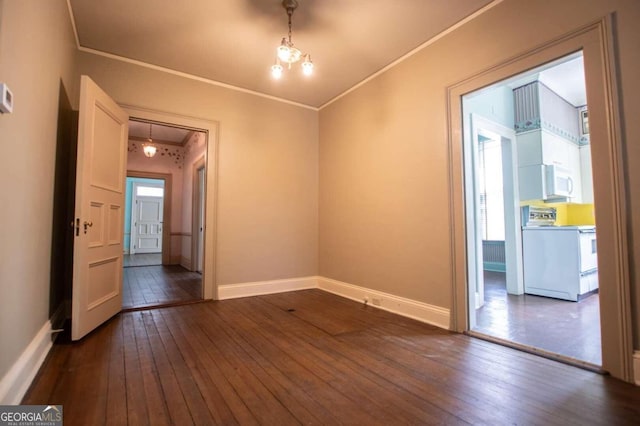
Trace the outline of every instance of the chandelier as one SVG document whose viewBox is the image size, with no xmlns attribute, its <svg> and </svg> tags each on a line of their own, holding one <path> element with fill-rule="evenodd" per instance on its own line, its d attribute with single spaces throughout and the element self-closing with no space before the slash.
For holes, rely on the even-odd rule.
<svg viewBox="0 0 640 426">
<path fill-rule="evenodd" d="M 152 125 L 153 124 L 149 123 L 149 137 L 147 140 L 147 142 L 142 145 L 144 154 L 145 156 L 150 158 L 154 156 L 157 152 L 157 148 L 153 142 L 152 137 Z"/>
<path fill-rule="evenodd" d="M 304 59 L 301 65 L 303 74 L 308 76 L 312 74 L 314 66 L 311 60 L 310 54 L 304 54 L 298 49 L 294 45 L 292 41 L 292 16 L 298 5 L 297 0 L 283 0 L 282 5 L 285 9 L 288 16 L 288 37 L 283 37 L 280 45 L 277 49 L 275 63 L 271 66 L 271 71 L 273 78 L 278 79 L 282 76 L 283 68 L 282 64 L 287 64 L 289 70 L 294 63 Z"/>
</svg>

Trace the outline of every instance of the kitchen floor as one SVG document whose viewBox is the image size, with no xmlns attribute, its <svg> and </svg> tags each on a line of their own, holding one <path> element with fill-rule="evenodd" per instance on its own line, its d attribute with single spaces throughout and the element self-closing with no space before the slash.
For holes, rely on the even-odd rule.
<svg viewBox="0 0 640 426">
<path fill-rule="evenodd" d="M 599 304 L 599 294 L 593 294 L 578 302 L 570 302 L 552 298 L 530 295 L 515 296 L 506 293 L 505 273 L 484 271 L 485 287 L 485 305 L 476 311 L 476 327 L 472 330 L 491 336 L 530 346 L 600 366 L 602 365 Z"/>
</svg>

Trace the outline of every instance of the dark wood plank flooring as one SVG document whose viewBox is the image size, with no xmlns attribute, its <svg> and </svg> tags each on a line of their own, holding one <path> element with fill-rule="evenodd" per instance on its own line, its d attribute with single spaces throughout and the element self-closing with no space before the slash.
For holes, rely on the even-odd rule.
<svg viewBox="0 0 640 426">
<path fill-rule="evenodd" d="M 148 266 L 156 266 L 162 264 L 162 253 L 144 253 L 140 254 L 136 254 L 132 255 L 126 254 L 123 255 L 123 265 L 126 269 L 127 267 Z"/>
<path fill-rule="evenodd" d="M 302 291 L 120 314 L 78 343 L 56 343 L 23 402 L 27 404 L 64 404 L 64 425 L 173 424 L 257 424 L 274 425 L 297 424 L 449 424 L 596 425 L 637 424 L 640 417 L 640 388 L 617 380 L 470 337 L 449 332 L 317 290 Z"/>
<path fill-rule="evenodd" d="M 198 273 L 189 271 L 179 265 L 171 265 L 167 266 L 160 265 L 156 266 L 124 267 L 123 282 L 123 309 L 148 307 L 166 304 L 189 302 L 202 299 L 202 276 Z"/>
<path fill-rule="evenodd" d="M 476 331 L 492 336 L 541 349 L 564 356 L 600 366 L 602 362 L 599 305 L 599 294 L 593 294 L 578 302 L 574 302 L 551 298 L 525 294 L 519 296 L 506 294 L 505 273 L 485 271 L 485 305 L 476 311 Z"/>
</svg>

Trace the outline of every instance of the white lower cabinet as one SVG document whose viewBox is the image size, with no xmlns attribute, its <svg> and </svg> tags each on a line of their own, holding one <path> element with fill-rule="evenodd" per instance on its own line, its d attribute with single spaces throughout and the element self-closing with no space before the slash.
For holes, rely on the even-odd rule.
<svg viewBox="0 0 640 426">
<path fill-rule="evenodd" d="M 595 227 L 591 226 L 562 226 L 556 227 L 550 226 L 524 227 L 522 234 L 523 251 L 524 287 L 525 293 L 573 301 L 577 301 L 584 295 L 598 288 L 597 257 L 597 251 Z"/>
</svg>

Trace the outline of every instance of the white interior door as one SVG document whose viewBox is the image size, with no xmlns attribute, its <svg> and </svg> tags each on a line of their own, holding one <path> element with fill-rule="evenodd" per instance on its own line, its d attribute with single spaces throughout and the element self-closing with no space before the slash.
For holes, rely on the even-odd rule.
<svg viewBox="0 0 640 426">
<path fill-rule="evenodd" d="M 137 189 L 134 185 L 134 190 L 132 210 L 132 242 L 134 247 L 130 250 L 131 254 L 138 253 L 160 253 L 162 249 L 163 206 L 164 202 L 163 197 L 153 196 L 145 196 L 137 195 Z"/>
<path fill-rule="evenodd" d="M 72 314 L 72 340 L 78 340 L 120 311 L 122 304 L 123 223 L 128 131 L 128 115 L 87 76 L 81 76 L 81 82 L 76 181 Z"/>
</svg>

